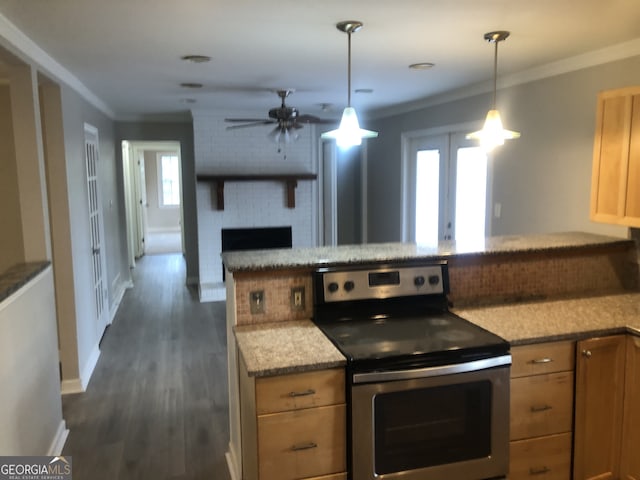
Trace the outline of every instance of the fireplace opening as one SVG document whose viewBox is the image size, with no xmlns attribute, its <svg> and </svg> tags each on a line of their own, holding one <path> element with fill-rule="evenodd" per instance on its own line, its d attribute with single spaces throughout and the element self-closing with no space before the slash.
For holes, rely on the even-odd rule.
<svg viewBox="0 0 640 480">
<path fill-rule="evenodd" d="M 221 230 L 222 240 L 222 252 L 245 250 L 284 248 L 292 248 L 292 226 L 286 227 L 271 227 L 249 228 L 226 228 Z M 224 269 L 223 265 L 223 281 L 225 280 Z"/>
</svg>

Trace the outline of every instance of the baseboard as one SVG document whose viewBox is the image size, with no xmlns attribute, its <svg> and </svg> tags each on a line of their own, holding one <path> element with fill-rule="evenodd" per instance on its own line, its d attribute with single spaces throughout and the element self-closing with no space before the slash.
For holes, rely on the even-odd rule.
<svg viewBox="0 0 640 480">
<path fill-rule="evenodd" d="M 74 378 L 76 379 L 64 380 L 61 383 L 61 394 L 64 395 L 82 393 L 85 391 L 82 387 L 82 384 L 79 378 Z"/>
<path fill-rule="evenodd" d="M 100 352 L 99 345 L 96 343 L 82 371 L 79 379 L 75 379 L 63 380 L 61 383 L 61 394 L 65 395 L 85 392 L 96 365 L 100 356 Z"/>
<path fill-rule="evenodd" d="M 241 480 L 241 472 L 238 472 L 236 466 L 237 464 L 235 456 L 230 445 L 230 450 L 225 453 L 225 457 L 230 477 L 231 480 Z"/>
<path fill-rule="evenodd" d="M 118 309 L 126 292 L 126 290 L 134 287 L 133 283 L 130 279 L 129 281 L 120 284 L 120 288 L 116 296 L 115 301 L 111 304 L 110 309 L 110 318 L 109 323 L 111 324 L 115 318 Z"/>
<path fill-rule="evenodd" d="M 47 456 L 59 456 L 62 452 L 67 438 L 69 434 L 69 430 L 66 428 L 66 424 L 64 420 L 61 420 L 58 426 L 56 433 L 47 453 Z"/>
<path fill-rule="evenodd" d="M 209 302 L 222 301 L 226 300 L 226 288 L 224 283 L 221 282 L 217 283 L 199 284 L 199 299 L 201 303 Z"/>
</svg>

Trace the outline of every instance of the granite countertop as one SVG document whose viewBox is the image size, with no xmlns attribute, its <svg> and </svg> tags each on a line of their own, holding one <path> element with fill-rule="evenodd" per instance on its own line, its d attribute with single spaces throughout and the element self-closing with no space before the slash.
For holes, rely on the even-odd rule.
<svg viewBox="0 0 640 480">
<path fill-rule="evenodd" d="M 623 333 L 631 333 L 640 336 L 640 292 L 629 292 L 610 295 L 522 303 L 476 308 L 453 309 L 455 313 L 492 332 L 506 339 L 513 345 L 519 345 L 561 340 L 574 340 Z"/>
<path fill-rule="evenodd" d="M 238 349 L 245 362 L 249 376 L 259 377 L 330 368 L 341 367 L 346 364 L 346 359 L 313 323 L 309 320 L 300 320 L 287 322 L 268 323 L 255 325 L 235 326 L 235 333 Z"/>
<path fill-rule="evenodd" d="M 640 293 L 634 292 L 582 298 L 561 299 L 549 301 L 530 302 L 488 307 L 453 309 L 455 313 L 506 339 L 514 346 L 560 340 L 575 340 L 615 334 L 628 333 L 640 336 Z M 249 375 L 258 377 L 338 367 L 346 365 L 345 358 L 310 320 L 304 320 L 234 327 L 239 351 L 246 363 Z"/>
<path fill-rule="evenodd" d="M 483 242 L 462 244 L 451 241 L 441 242 L 438 247 L 424 247 L 408 243 L 384 243 L 327 247 L 241 251 L 227 252 L 222 254 L 223 262 L 229 271 L 254 271 L 287 268 L 307 268 L 348 264 L 381 263 L 388 261 L 401 261 L 432 258 L 445 258 L 468 255 L 483 255 L 513 252 L 530 252 L 620 244 L 632 242 L 626 239 L 580 232 L 552 233 L 553 234 L 500 236 L 486 238 Z"/>
<path fill-rule="evenodd" d="M 0 276 L 0 303 L 17 291 L 50 265 L 50 262 L 46 261 L 34 262 L 18 264 L 1 273 Z"/>
</svg>

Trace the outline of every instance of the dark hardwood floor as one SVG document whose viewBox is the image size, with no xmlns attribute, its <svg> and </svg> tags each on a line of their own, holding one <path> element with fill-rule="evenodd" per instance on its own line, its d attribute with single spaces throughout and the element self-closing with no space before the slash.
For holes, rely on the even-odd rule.
<svg viewBox="0 0 640 480">
<path fill-rule="evenodd" d="M 108 328 L 101 345 L 101 356 L 85 393 L 63 396 L 63 414 L 70 432 L 62 454 L 73 456 L 73 480 L 130 479 L 196 479 L 229 480 L 224 455 L 228 440 L 228 411 L 225 312 L 224 302 L 199 304 L 196 292 L 185 287 L 185 267 L 181 254 L 146 256 L 139 260 L 133 274 L 135 287 L 126 292 L 112 325 Z"/>
</svg>

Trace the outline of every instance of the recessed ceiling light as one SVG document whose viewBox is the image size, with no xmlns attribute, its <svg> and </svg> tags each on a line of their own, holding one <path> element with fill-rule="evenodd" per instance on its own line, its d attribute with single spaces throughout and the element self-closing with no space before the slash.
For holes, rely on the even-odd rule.
<svg viewBox="0 0 640 480">
<path fill-rule="evenodd" d="M 203 55 L 185 55 L 181 57 L 182 60 L 187 61 L 194 63 L 205 63 L 210 61 L 211 57 Z"/>
<path fill-rule="evenodd" d="M 364 93 L 368 94 L 373 93 L 374 90 L 370 88 L 361 88 L 359 89 L 355 89 L 354 92 L 357 93 Z"/>
<path fill-rule="evenodd" d="M 432 68 L 436 65 L 435 64 L 430 62 L 423 62 L 419 63 L 415 63 L 410 65 L 409 66 L 410 69 L 421 70 L 427 70 Z"/>
<path fill-rule="evenodd" d="M 195 89 L 202 88 L 204 84 L 192 82 L 185 82 L 180 84 L 181 87 Z"/>
</svg>

